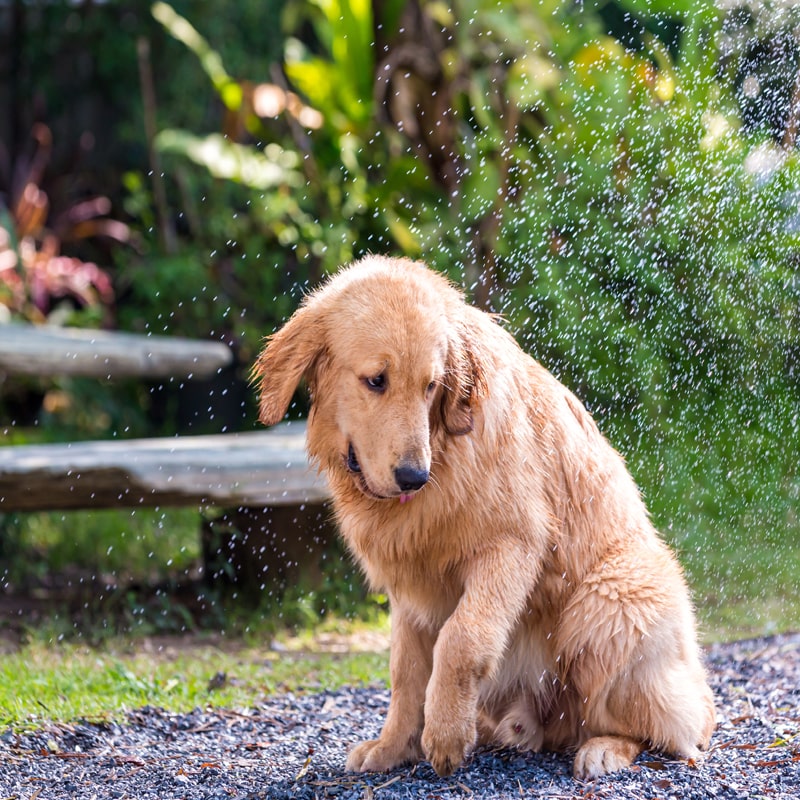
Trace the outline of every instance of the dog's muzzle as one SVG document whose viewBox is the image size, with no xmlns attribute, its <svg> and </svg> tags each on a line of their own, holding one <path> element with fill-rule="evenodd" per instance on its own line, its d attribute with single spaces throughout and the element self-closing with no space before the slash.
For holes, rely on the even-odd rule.
<svg viewBox="0 0 800 800">
<path fill-rule="evenodd" d="M 394 469 L 393 476 L 400 497 L 403 502 L 408 500 L 429 481 L 430 475 L 428 468 L 421 468 L 413 464 L 405 463 Z M 346 469 L 353 475 L 358 477 L 359 485 L 366 494 L 377 499 L 390 499 L 395 494 L 384 495 L 374 492 L 368 484 L 364 475 L 352 443 L 350 443 L 344 461 Z"/>
</svg>

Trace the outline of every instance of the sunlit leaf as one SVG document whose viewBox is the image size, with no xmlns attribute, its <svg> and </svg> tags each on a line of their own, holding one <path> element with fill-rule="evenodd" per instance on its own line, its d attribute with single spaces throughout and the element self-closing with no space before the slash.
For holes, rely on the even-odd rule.
<svg viewBox="0 0 800 800">
<path fill-rule="evenodd" d="M 96 219 L 94 220 L 86 220 L 75 225 L 64 237 L 64 241 L 68 241 L 99 236 L 105 236 L 114 239 L 119 242 L 128 242 L 131 237 L 131 232 L 129 226 L 122 222 L 117 220 L 105 219 Z"/>
<path fill-rule="evenodd" d="M 336 92 L 334 84 L 335 72 L 331 67 L 330 63 L 318 58 L 306 57 L 305 49 L 298 48 L 292 51 L 291 61 L 287 59 L 285 70 L 291 82 L 308 100 L 313 107 L 325 112 Z"/>
<path fill-rule="evenodd" d="M 420 256 L 422 253 L 421 244 L 418 239 L 414 234 L 406 221 L 399 215 L 388 209 L 384 212 L 384 219 L 390 231 L 393 238 L 398 244 L 404 253 L 410 256 Z"/>
<path fill-rule="evenodd" d="M 523 108 L 537 105 L 546 93 L 559 85 L 561 78 L 560 71 L 555 63 L 549 59 L 535 53 L 531 53 L 517 59 L 510 69 L 508 77 L 508 90 L 510 95 L 517 104 Z"/>
<path fill-rule="evenodd" d="M 169 129 L 161 132 L 156 139 L 156 145 L 161 151 L 179 154 L 206 168 L 213 176 L 235 181 L 255 189 L 268 189 L 283 185 L 298 185 L 301 179 L 296 169 L 298 162 L 296 155 L 274 144 L 268 145 L 263 152 L 253 147 L 233 143 L 220 134 L 212 134 L 202 137 L 181 130 Z"/>
</svg>

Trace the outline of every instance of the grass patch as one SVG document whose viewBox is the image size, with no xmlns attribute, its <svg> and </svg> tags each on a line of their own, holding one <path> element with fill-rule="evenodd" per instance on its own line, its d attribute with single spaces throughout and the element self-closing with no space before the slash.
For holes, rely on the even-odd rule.
<svg viewBox="0 0 800 800">
<path fill-rule="evenodd" d="M 381 649 L 386 636 L 374 636 L 388 629 L 385 621 L 367 633 L 362 626 L 342 623 L 321 631 L 315 640 L 282 637 L 270 649 L 242 639 L 231 641 L 221 636 L 160 639 L 112 639 L 97 647 L 39 641 L 30 642 L 14 653 L 5 655 L 0 663 L 0 729 L 20 730 L 40 727 L 47 722 L 102 721 L 121 718 L 127 710 L 149 705 L 183 713 L 197 707 L 249 708 L 277 692 L 334 689 L 344 685 L 388 685 L 388 654 L 384 649 L 344 652 L 343 638 Z"/>
</svg>

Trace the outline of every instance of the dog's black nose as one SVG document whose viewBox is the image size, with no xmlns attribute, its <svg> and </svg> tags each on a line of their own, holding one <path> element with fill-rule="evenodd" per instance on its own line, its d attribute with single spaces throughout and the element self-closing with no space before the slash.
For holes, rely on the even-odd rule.
<svg viewBox="0 0 800 800">
<path fill-rule="evenodd" d="M 402 466 L 395 469 L 394 475 L 397 486 L 403 492 L 416 491 L 426 484 L 429 478 L 429 471 L 426 469 L 421 469 L 411 466 Z"/>
</svg>

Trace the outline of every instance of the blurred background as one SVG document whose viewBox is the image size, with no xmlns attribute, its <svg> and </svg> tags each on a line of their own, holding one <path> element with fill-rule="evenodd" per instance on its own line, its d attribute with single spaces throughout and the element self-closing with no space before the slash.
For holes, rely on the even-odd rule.
<svg viewBox="0 0 800 800">
<path fill-rule="evenodd" d="M 369 251 L 418 257 L 448 273 L 480 307 L 500 313 L 522 346 L 580 396 L 630 465 L 656 522 L 685 564 L 706 639 L 797 628 L 800 621 L 799 328 L 800 270 L 800 10 L 794 2 L 486 0 L 188 0 L 184 2 L 0 0 L 0 338 L 5 321 L 105 328 L 224 341 L 235 350 L 237 364 L 212 387 L 116 380 L 99 390 L 95 380 L 0 375 L 0 445 L 254 429 L 256 402 L 247 377 L 263 336 L 272 332 L 325 273 Z M 0 592 L 15 610 L 0 625 L 17 630 L 44 623 L 65 636 L 86 630 L 181 631 L 230 625 L 238 590 L 210 582 L 199 531 L 216 522 L 208 510 L 168 510 L 0 514 Z M 267 583 L 249 603 L 248 624 L 303 626 L 330 615 L 368 615 L 386 599 L 367 595 L 358 575 L 331 539 L 312 573 Z M 211 396 L 229 400 L 207 416 Z"/>
</svg>

